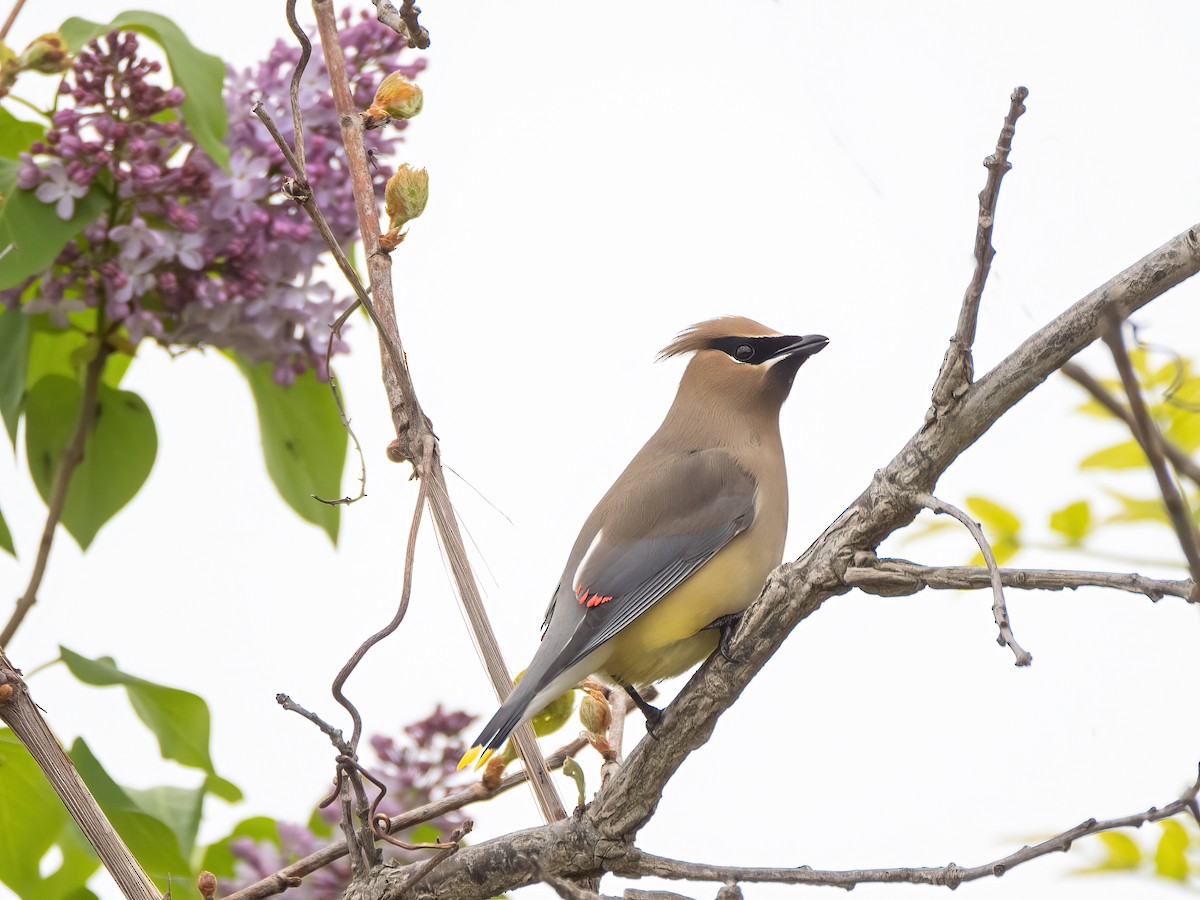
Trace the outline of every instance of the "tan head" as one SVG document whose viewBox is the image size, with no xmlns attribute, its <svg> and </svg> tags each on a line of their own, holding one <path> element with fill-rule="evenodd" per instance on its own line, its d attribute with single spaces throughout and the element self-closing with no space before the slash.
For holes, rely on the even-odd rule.
<svg viewBox="0 0 1200 900">
<path fill-rule="evenodd" d="M 785 335 L 745 317 L 728 316 L 699 323 L 683 332 L 659 354 L 661 358 L 694 353 L 683 375 L 674 401 L 653 443 L 666 447 L 687 446 L 733 446 L 743 442 L 779 444 L 779 413 L 802 362 L 828 345 L 828 339 L 821 335 Z"/>
<path fill-rule="evenodd" d="M 695 354 L 686 371 L 680 387 L 681 396 L 685 390 L 697 392 L 719 402 L 718 398 L 765 407 L 777 412 L 790 391 L 797 370 L 808 357 L 822 350 L 829 342 L 823 335 L 785 335 L 746 317 L 727 316 L 695 324 L 683 332 L 660 353 L 660 359 L 688 353 Z"/>
</svg>

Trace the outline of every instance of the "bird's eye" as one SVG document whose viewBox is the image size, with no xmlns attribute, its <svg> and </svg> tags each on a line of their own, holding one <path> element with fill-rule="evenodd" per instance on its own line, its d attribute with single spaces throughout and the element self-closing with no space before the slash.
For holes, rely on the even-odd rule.
<svg viewBox="0 0 1200 900">
<path fill-rule="evenodd" d="M 754 356 L 754 350 L 752 346 L 748 344 L 742 344 L 737 347 L 735 353 L 735 358 L 740 361 L 747 362 L 751 360 Z"/>
</svg>

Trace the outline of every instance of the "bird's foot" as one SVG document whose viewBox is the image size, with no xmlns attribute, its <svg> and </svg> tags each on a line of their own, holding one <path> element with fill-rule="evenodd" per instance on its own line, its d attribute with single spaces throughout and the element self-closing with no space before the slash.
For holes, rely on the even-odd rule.
<svg viewBox="0 0 1200 900">
<path fill-rule="evenodd" d="M 624 689 L 635 704 L 644 715 L 648 734 L 657 739 L 656 731 L 661 723 L 663 716 L 662 710 L 646 702 L 632 685 L 625 685 Z"/>
<path fill-rule="evenodd" d="M 710 630 L 716 629 L 720 631 L 718 650 L 725 659 L 733 664 L 742 661 L 732 655 L 731 648 L 732 641 L 737 631 L 743 616 L 742 612 L 721 616 L 703 629 Z"/>
</svg>

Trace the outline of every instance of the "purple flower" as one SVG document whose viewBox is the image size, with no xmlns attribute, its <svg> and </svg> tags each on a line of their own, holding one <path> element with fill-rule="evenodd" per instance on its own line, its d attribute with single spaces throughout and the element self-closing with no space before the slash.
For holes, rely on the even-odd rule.
<svg viewBox="0 0 1200 900">
<path fill-rule="evenodd" d="M 267 131 L 247 111 L 260 97 L 289 140 L 291 117 L 285 103 L 298 50 L 278 41 L 260 66 L 228 76 L 225 99 L 230 121 L 225 143 L 231 151 L 229 171 L 224 171 L 199 149 L 181 121 L 161 121 L 163 112 L 179 107 L 184 92 L 158 84 L 160 64 L 139 57 L 137 35 L 113 32 L 84 46 L 63 82 L 51 129 L 19 159 L 18 181 L 67 219 L 101 172 L 103 189 L 115 193 L 110 214 L 87 225 L 43 275 L 0 293 L 0 305 L 15 306 L 35 280 L 40 299 L 29 311 L 51 313 L 57 322 L 65 321 L 64 295 L 72 306 L 103 307 L 108 325 L 122 326 L 133 343 L 149 337 L 165 345 L 210 345 L 235 350 L 253 364 L 270 362 L 278 382 L 287 383 L 310 368 L 323 378 L 330 325 L 350 298 L 346 289 L 336 292 L 316 276 L 327 247 L 303 211 L 276 191 L 289 169 Z M 357 239 L 357 214 L 341 158 L 340 125 L 328 91 L 324 64 L 317 55 L 302 80 L 301 99 L 306 112 L 308 178 L 337 240 L 345 246 Z M 348 75 L 366 104 L 383 76 L 396 69 L 411 77 L 425 67 L 423 59 L 401 66 L 402 38 L 365 16 L 354 22 L 345 12 L 342 31 Z M 375 151 L 386 155 L 396 147 L 398 128 L 368 134 Z M 375 187 L 381 196 L 384 174 L 375 173 Z"/>
<path fill-rule="evenodd" d="M 86 196 L 89 189 L 87 185 L 80 185 L 70 178 L 64 165 L 59 160 L 52 160 L 41 171 L 42 180 L 35 190 L 36 197 L 45 204 L 54 203 L 57 216 L 64 220 L 69 220 L 74 214 L 75 200 Z"/>
</svg>

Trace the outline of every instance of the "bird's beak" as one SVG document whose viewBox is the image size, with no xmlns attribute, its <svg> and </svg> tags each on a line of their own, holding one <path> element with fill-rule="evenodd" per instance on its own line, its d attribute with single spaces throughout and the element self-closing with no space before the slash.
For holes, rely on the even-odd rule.
<svg viewBox="0 0 1200 900">
<path fill-rule="evenodd" d="M 829 344 L 829 339 L 821 334 L 789 337 L 789 342 L 772 355 L 771 359 L 780 359 L 786 357 L 797 357 L 802 360 L 823 350 Z"/>
</svg>

